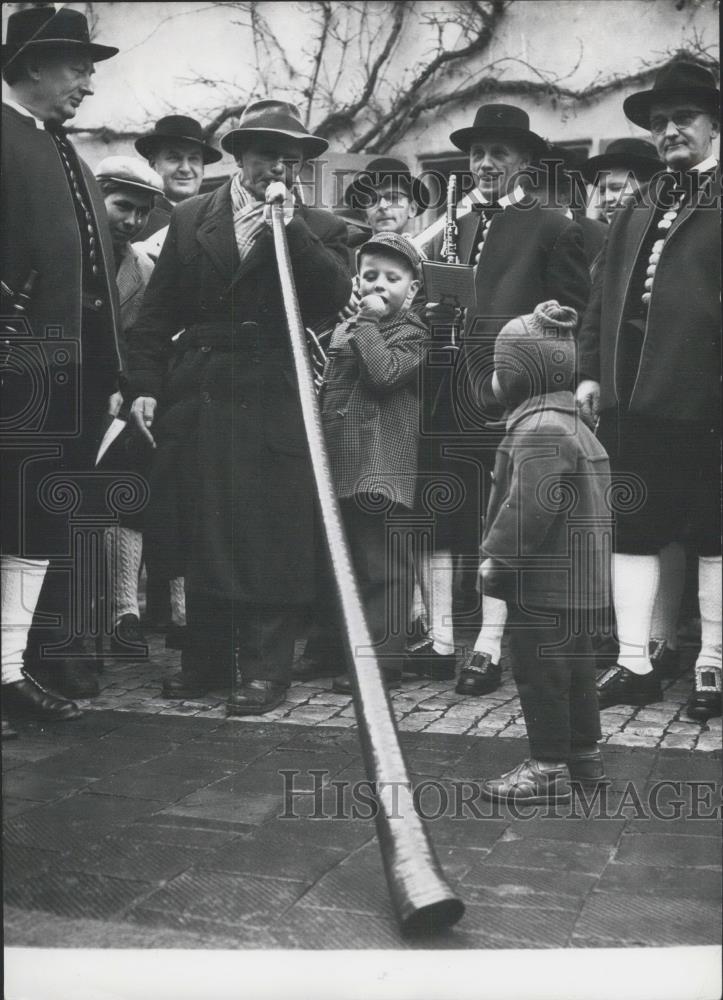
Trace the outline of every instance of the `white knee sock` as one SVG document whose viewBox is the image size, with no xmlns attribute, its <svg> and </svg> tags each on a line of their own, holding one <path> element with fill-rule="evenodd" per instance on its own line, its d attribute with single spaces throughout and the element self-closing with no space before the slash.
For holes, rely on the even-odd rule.
<svg viewBox="0 0 723 1000">
<path fill-rule="evenodd" d="M 452 618 L 453 562 L 451 551 L 442 550 L 420 557 L 418 565 L 418 576 L 423 599 L 427 610 L 430 634 L 433 641 L 433 649 L 438 653 L 448 655 L 454 653 L 454 639 Z"/>
<path fill-rule="evenodd" d="M 490 655 L 493 664 L 499 664 L 501 655 L 501 645 L 508 612 L 506 602 L 483 594 L 482 601 L 482 626 L 474 646 L 474 651 Z"/>
<path fill-rule="evenodd" d="M 141 532 L 131 528 L 120 526 L 114 526 L 107 529 L 105 535 L 105 545 L 111 584 L 113 619 L 116 624 L 124 614 L 131 614 L 141 618 L 138 603 L 138 587 L 143 545 Z"/>
<path fill-rule="evenodd" d="M 660 551 L 660 578 L 651 623 L 651 640 L 665 640 L 668 648 L 674 650 L 678 648 L 677 632 L 680 609 L 685 583 L 686 558 L 684 545 L 674 541 Z"/>
<path fill-rule="evenodd" d="M 173 579 L 170 582 L 171 619 L 173 624 L 181 627 L 186 625 L 185 584 L 185 578 L 181 576 Z"/>
<path fill-rule="evenodd" d="M 2 685 L 22 680 L 23 654 L 26 648 L 30 629 L 48 564 L 48 560 L 35 560 L 3 555 L 0 559 L 2 597 L 1 601 L 2 621 L 2 653 L 1 657 Z"/>
<path fill-rule="evenodd" d="M 648 650 L 652 614 L 660 576 L 659 556 L 633 555 L 616 553 L 613 557 L 613 595 L 620 649 L 618 663 L 637 674 L 647 674 L 652 670 Z"/>
<path fill-rule="evenodd" d="M 701 620 L 701 649 L 696 662 L 696 667 L 712 667 L 721 670 L 722 650 L 721 642 L 722 616 L 721 557 L 698 557 L 698 591 Z"/>
</svg>

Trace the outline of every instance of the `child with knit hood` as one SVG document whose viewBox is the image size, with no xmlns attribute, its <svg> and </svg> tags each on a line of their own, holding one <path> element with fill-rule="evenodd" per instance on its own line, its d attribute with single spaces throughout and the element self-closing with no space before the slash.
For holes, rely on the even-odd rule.
<svg viewBox="0 0 723 1000">
<path fill-rule="evenodd" d="M 358 313 L 338 325 L 331 336 L 320 399 L 321 411 L 330 464 L 369 629 L 387 686 L 400 685 L 408 619 L 411 611 L 410 554 L 406 549 L 410 526 L 408 513 L 416 504 L 419 439 L 418 375 L 427 337 L 427 328 L 410 308 L 420 285 L 420 256 L 410 241 L 397 233 L 378 233 L 361 246 L 358 252 L 360 299 Z M 345 667 L 340 633 L 334 623 L 315 623 L 303 658 L 292 667 L 292 678 L 340 674 Z M 351 692 L 349 677 L 336 677 L 333 690 L 345 693 Z M 337 600 L 331 594 L 321 607 L 334 608 Z"/>
<path fill-rule="evenodd" d="M 502 777 L 483 781 L 481 791 L 490 800 L 543 803 L 570 799 L 570 780 L 595 783 L 604 779 L 604 766 L 598 744 L 601 734 L 591 639 L 607 609 L 610 586 L 611 519 L 609 505 L 610 472 L 607 454 L 587 426 L 578 418 L 574 397 L 576 311 L 552 301 L 538 305 L 533 314 L 513 319 L 500 332 L 495 343 L 493 390 L 506 409 L 506 434 L 498 449 L 482 547 L 482 576 L 484 592 L 508 602 L 510 651 L 529 741 L 530 758 Z"/>
</svg>

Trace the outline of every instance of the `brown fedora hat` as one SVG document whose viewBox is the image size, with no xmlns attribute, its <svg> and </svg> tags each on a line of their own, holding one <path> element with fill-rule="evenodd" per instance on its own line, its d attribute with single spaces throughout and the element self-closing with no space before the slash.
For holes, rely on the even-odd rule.
<svg viewBox="0 0 723 1000">
<path fill-rule="evenodd" d="M 152 132 L 136 140 L 134 144 L 138 153 L 148 159 L 159 146 L 175 140 L 182 140 L 196 144 L 200 147 L 205 165 L 219 161 L 222 157 L 222 153 L 204 141 L 202 128 L 199 122 L 192 117 L 180 115 L 170 115 L 158 120 Z"/>
<path fill-rule="evenodd" d="M 685 98 L 698 102 L 717 119 L 719 112 L 720 94 L 715 84 L 715 79 L 711 71 L 697 63 L 681 59 L 674 61 L 659 71 L 655 79 L 652 89 L 631 94 L 623 103 L 623 109 L 628 119 L 644 129 L 649 129 L 650 109 L 655 102 L 672 98 Z"/>
<path fill-rule="evenodd" d="M 329 144 L 325 139 L 310 134 L 300 120 L 298 109 L 291 103 L 269 99 L 257 101 L 247 106 L 242 115 L 238 127 L 227 132 L 221 139 L 221 147 L 236 157 L 241 152 L 249 139 L 274 136 L 282 136 L 293 139 L 302 146 L 304 160 L 311 160 L 325 152 Z"/>
<path fill-rule="evenodd" d="M 450 135 L 450 141 L 458 148 L 467 153 L 474 141 L 486 136 L 512 139 L 529 148 L 533 156 L 543 157 L 548 149 L 547 144 L 542 137 L 530 130 L 529 117 L 523 109 L 508 104 L 491 104 L 478 107 L 472 127 L 457 130 Z"/>
<path fill-rule="evenodd" d="M 119 48 L 93 43 L 90 39 L 87 18 L 80 12 L 64 7 L 57 10 L 52 6 L 27 8 L 11 14 L 8 20 L 6 41 L 2 48 L 2 62 L 5 67 L 19 55 L 31 49 L 51 49 L 55 48 L 84 49 L 95 63 L 114 57 L 118 52 Z"/>
</svg>

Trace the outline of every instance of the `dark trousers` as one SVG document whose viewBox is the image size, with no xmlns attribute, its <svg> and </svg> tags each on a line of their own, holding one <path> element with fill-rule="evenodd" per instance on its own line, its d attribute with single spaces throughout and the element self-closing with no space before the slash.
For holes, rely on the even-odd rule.
<svg viewBox="0 0 723 1000">
<path fill-rule="evenodd" d="M 187 626 L 189 630 L 189 645 L 194 665 L 202 670 L 207 662 L 212 670 L 220 665 L 225 669 L 232 666 L 237 646 L 243 681 L 266 680 L 289 684 L 295 641 L 301 630 L 301 616 L 299 610 L 274 607 L 248 606 L 234 606 L 202 594 L 190 592 L 186 597 Z"/>
<path fill-rule="evenodd" d="M 361 497 L 340 500 L 342 516 L 358 586 L 375 653 L 382 669 L 394 673 L 401 672 L 413 594 L 413 578 L 410 554 L 408 511 L 399 505 L 391 505 L 383 499 L 380 505 Z M 330 571 L 324 577 L 323 616 L 317 615 L 307 643 L 306 656 L 317 661 L 338 661 L 340 674 L 344 668 L 343 642 L 335 587 Z M 357 650 L 359 657 L 363 660 L 365 650 Z"/>
<path fill-rule="evenodd" d="M 513 676 L 517 685 L 528 735 L 531 757 L 543 760 L 566 760 L 571 752 L 596 743 L 601 737 L 598 701 L 595 683 L 595 671 L 590 636 L 571 633 L 571 617 L 568 611 L 559 609 L 534 612 L 509 604 L 508 625 Z"/>
</svg>

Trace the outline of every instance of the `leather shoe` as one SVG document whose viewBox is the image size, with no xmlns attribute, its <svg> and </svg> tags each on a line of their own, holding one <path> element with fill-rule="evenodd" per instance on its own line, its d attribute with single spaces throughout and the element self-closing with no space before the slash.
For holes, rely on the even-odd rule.
<svg viewBox="0 0 723 1000">
<path fill-rule="evenodd" d="M 146 640 L 141 630 L 140 622 L 137 616 L 129 613 L 122 616 L 117 623 L 111 636 L 110 643 L 111 653 L 120 654 L 130 658 L 135 654 L 135 659 L 148 659 L 148 648 Z"/>
<path fill-rule="evenodd" d="M 252 680 L 244 683 L 237 689 L 232 692 L 226 704 L 227 715 L 237 716 L 250 715 L 260 715 L 272 710 L 285 700 L 288 685 L 284 683 L 265 680 Z"/>
<path fill-rule="evenodd" d="M 337 662 L 331 663 L 318 660 L 302 655 L 293 662 L 291 668 L 291 681 L 301 682 L 324 677 L 332 677 L 338 674 L 341 665 Z"/>
<path fill-rule="evenodd" d="M 568 767 L 571 780 L 584 785 L 594 785 L 606 779 L 605 767 L 603 757 L 599 748 L 595 747 L 589 749 L 572 752 L 568 758 Z"/>
<path fill-rule="evenodd" d="M 346 674 L 335 677 L 332 686 L 332 692 L 352 696 L 353 694 L 353 687 L 350 675 Z M 381 670 L 384 685 L 387 690 L 400 688 L 402 681 L 401 674 L 395 672 Z"/>
<path fill-rule="evenodd" d="M 464 695 L 481 695 L 491 693 L 500 686 L 502 670 L 499 664 L 494 664 L 489 654 L 466 650 L 464 663 L 455 689 L 456 693 Z"/>
<path fill-rule="evenodd" d="M 517 767 L 496 779 L 488 779 L 481 784 L 480 791 L 483 797 L 492 801 L 508 802 L 512 801 L 533 804 L 543 804 L 569 800 L 571 796 L 569 783 L 570 773 L 566 764 L 552 765 L 532 759 L 525 761 Z"/>
<path fill-rule="evenodd" d="M 18 732 L 12 728 L 8 721 L 3 717 L 2 720 L 2 740 L 16 738 L 18 737 Z"/>
<path fill-rule="evenodd" d="M 662 701 L 663 697 L 659 679 L 654 670 L 642 675 L 637 674 L 618 664 L 609 670 L 596 682 L 599 704 L 599 708 L 603 709 L 618 704 L 625 704 L 641 706 L 656 702 Z"/>
<path fill-rule="evenodd" d="M 720 668 L 702 666 L 695 668 L 695 689 L 688 700 L 685 710 L 687 717 L 696 721 L 705 722 L 712 717 L 717 717 L 721 715 L 721 695 Z"/>
<path fill-rule="evenodd" d="M 430 639 L 420 647 L 406 655 L 405 671 L 416 674 L 420 678 L 436 680 L 448 680 L 455 678 L 456 668 L 456 654 L 440 654 L 433 649 L 433 641 Z"/>
<path fill-rule="evenodd" d="M 56 660 L 47 662 L 32 663 L 26 667 L 26 673 L 30 676 L 42 687 L 46 687 L 68 699 L 85 699 L 97 697 L 100 691 L 97 673 L 92 664 L 77 660 Z"/>
<path fill-rule="evenodd" d="M 232 663 L 226 661 L 220 652 L 199 643 L 192 647 L 189 645 L 181 651 L 181 670 L 163 679 L 161 697 L 173 700 L 190 700 L 205 696 L 209 691 L 219 688 L 227 688 L 231 685 Z"/>
<path fill-rule="evenodd" d="M 3 706 L 12 718 L 52 721 L 63 721 L 79 718 L 83 714 L 76 704 L 59 696 L 43 687 L 23 670 L 23 680 L 2 685 Z"/>
<path fill-rule="evenodd" d="M 649 645 L 649 657 L 654 670 L 659 678 L 675 678 L 679 676 L 681 672 L 680 657 L 680 651 L 668 648 L 666 640 L 652 640 Z"/>
</svg>

